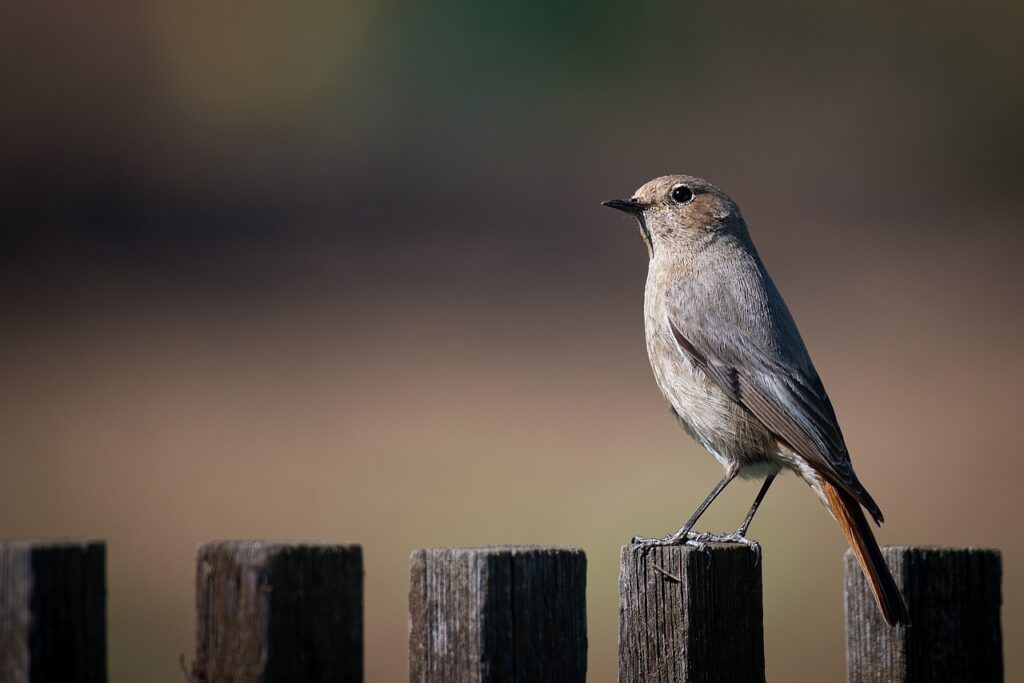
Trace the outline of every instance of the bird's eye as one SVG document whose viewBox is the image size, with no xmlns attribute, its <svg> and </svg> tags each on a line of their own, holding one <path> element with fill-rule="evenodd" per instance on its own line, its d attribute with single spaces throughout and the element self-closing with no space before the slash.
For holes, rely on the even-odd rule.
<svg viewBox="0 0 1024 683">
<path fill-rule="evenodd" d="M 691 189 L 683 184 L 674 188 L 671 193 L 672 199 L 676 202 L 682 204 L 688 203 L 693 199 L 694 195 Z"/>
</svg>

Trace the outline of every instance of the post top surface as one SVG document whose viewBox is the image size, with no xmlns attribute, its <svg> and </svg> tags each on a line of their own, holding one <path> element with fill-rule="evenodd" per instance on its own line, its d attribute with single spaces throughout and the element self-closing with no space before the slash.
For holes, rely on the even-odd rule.
<svg viewBox="0 0 1024 683">
<path fill-rule="evenodd" d="M 458 547 L 423 548 L 414 550 L 412 554 L 421 553 L 428 553 L 432 554 L 441 553 L 474 554 L 483 555 L 512 555 L 535 554 L 583 554 L 582 548 L 571 546 L 535 545 L 525 544 L 503 544 L 501 545 L 493 545 Z"/>
<path fill-rule="evenodd" d="M 233 540 L 215 540 L 202 542 L 198 546 L 198 553 L 209 552 L 216 550 L 237 551 L 248 551 L 268 553 L 286 550 L 308 550 L 331 551 L 361 551 L 362 545 L 350 543 L 311 541 L 278 540 L 235 539 Z"/>
<path fill-rule="evenodd" d="M 756 554 L 755 550 L 749 546 L 738 543 L 707 542 L 704 549 L 688 545 L 654 546 L 650 551 L 659 550 L 671 552 L 692 553 L 704 552 L 708 549 L 717 552 L 731 552 Z M 642 547 L 638 544 L 631 543 L 621 546 L 622 553 L 631 552 L 639 552 Z"/>
<path fill-rule="evenodd" d="M 62 549 L 85 549 L 91 547 L 98 547 L 105 548 L 105 541 L 91 538 L 59 538 L 13 539 L 6 539 L 0 540 L 0 549 L 21 550 Z"/>
<path fill-rule="evenodd" d="M 1001 549 L 993 548 L 972 546 L 956 547 L 932 545 L 885 545 L 880 548 L 884 554 L 899 554 L 937 557 L 955 555 L 994 555 L 1001 558 Z M 852 557 L 853 551 L 849 549 L 845 552 L 845 557 Z"/>
</svg>

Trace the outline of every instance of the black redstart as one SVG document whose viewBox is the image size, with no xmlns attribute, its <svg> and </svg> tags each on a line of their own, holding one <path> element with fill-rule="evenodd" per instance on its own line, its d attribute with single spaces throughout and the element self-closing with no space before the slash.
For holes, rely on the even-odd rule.
<svg viewBox="0 0 1024 683">
<path fill-rule="evenodd" d="M 839 524 L 858 559 L 884 617 L 890 625 L 907 624 L 907 609 L 883 558 L 862 508 L 880 525 L 883 513 L 855 475 L 834 411 L 788 309 L 758 255 L 736 203 L 714 185 L 695 177 L 679 175 L 657 178 L 642 186 L 632 198 L 606 201 L 605 205 L 635 215 L 650 258 L 644 305 L 647 349 L 657 383 L 684 429 L 725 467 L 725 475 L 679 531 L 664 538 L 635 537 L 633 542 L 646 546 L 728 541 L 757 545 L 745 537 L 749 524 L 775 476 L 784 468 L 793 471 L 810 485 Z M 765 480 L 737 533 L 718 535 L 692 532 L 693 526 L 712 501 L 737 475 Z"/>
</svg>

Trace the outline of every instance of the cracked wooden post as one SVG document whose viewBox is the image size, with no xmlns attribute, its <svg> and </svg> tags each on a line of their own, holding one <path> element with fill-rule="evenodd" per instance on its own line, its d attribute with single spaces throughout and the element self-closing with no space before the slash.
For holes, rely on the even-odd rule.
<svg viewBox="0 0 1024 683">
<path fill-rule="evenodd" d="M 745 546 L 729 544 L 709 544 L 702 550 L 684 546 L 654 547 L 645 553 L 636 545 L 623 546 L 620 559 L 619 682 L 626 683 L 639 681 L 720 682 L 763 682 L 765 678 L 761 565 L 756 552 Z"/>
<path fill-rule="evenodd" d="M 105 683 L 107 677 L 105 547 L 104 542 L 81 540 L 19 540 L 0 542 L 0 681 L 7 683 L 35 683 L 47 681 L 66 681 L 74 683 Z"/>
<path fill-rule="evenodd" d="M 845 601 L 847 634 L 847 675 L 850 682 L 908 683 L 912 681 L 949 682 L 967 681 L 994 682 L 1003 680 L 1002 636 L 1000 622 L 1001 588 L 1001 556 L 998 550 L 972 548 L 894 547 L 883 547 L 882 552 L 907 603 L 911 626 L 892 629 L 885 624 L 852 552 L 847 552 Z"/>
<path fill-rule="evenodd" d="M 537 546 L 495 546 L 474 548 L 415 550 L 410 557 L 409 638 L 410 681 L 474 681 L 499 682 L 556 681 L 563 682 L 586 681 L 587 643 L 585 599 L 586 557 L 581 549 Z"/>
<path fill-rule="evenodd" d="M 363 681 L 363 567 L 361 546 L 251 541 L 220 541 L 202 544 L 198 550 L 196 588 L 197 613 L 197 649 L 191 676 L 196 683 L 255 682 L 261 683 Z"/>
</svg>

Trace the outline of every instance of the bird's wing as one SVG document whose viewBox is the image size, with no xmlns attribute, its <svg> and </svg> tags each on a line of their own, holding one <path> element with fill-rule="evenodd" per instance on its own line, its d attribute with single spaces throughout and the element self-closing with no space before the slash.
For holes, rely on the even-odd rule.
<svg viewBox="0 0 1024 683">
<path fill-rule="evenodd" d="M 669 314 L 669 326 L 681 350 L 727 395 L 745 407 L 773 433 L 809 462 L 819 474 L 848 492 L 868 510 L 877 523 L 881 523 L 883 514 L 856 477 L 833 407 L 817 374 L 809 363 L 786 357 L 783 344 L 774 345 L 747 333 L 737 325 L 713 310 L 707 310 L 695 315 L 676 309 Z M 798 341 L 801 355 L 806 358 L 802 343 Z"/>
</svg>

